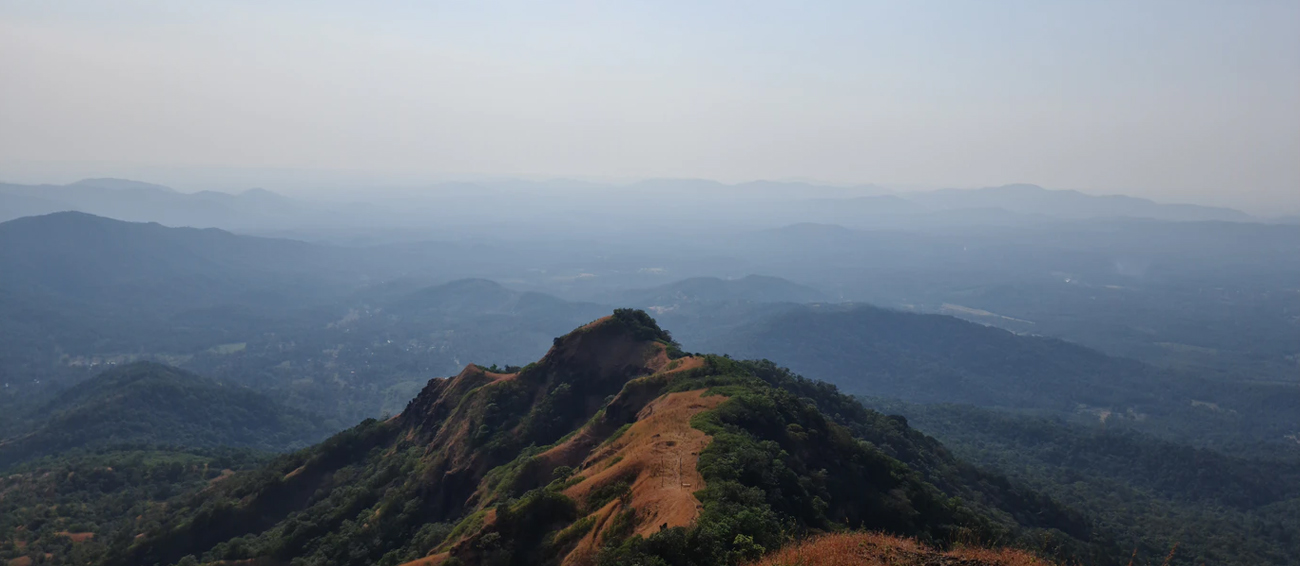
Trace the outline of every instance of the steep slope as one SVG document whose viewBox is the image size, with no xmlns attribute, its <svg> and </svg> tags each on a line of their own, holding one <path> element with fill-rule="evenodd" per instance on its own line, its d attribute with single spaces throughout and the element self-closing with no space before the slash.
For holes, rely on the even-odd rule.
<svg viewBox="0 0 1300 566">
<path fill-rule="evenodd" d="M 287 408 L 252 390 L 207 379 L 175 368 L 148 362 L 140 362 L 109 370 L 67 391 L 29 416 L 34 422 L 29 432 L 0 442 L 0 467 L 31 458 L 82 448 L 97 448 L 116 445 L 160 445 L 196 448 L 235 446 L 274 450 L 296 449 L 316 441 L 329 433 L 314 417 Z"/>
<path fill-rule="evenodd" d="M 1026 536 L 1050 537 L 1061 553 L 1108 556 L 1106 548 L 1079 542 L 1101 540 L 1086 521 L 1046 500 L 953 459 L 942 447 L 896 420 L 870 411 L 828 386 L 799 378 L 769 364 L 742 362 L 714 356 L 685 356 L 649 316 L 640 311 L 620 310 L 558 339 L 544 358 L 513 373 L 496 373 L 471 365 L 455 377 L 432 380 L 399 416 L 383 422 L 370 420 L 313 448 L 280 459 L 260 471 L 236 475 L 140 520 L 138 530 L 122 534 L 105 564 L 173 564 L 190 554 L 204 561 L 260 559 L 266 563 L 397 564 L 725 564 L 755 558 L 802 535 L 848 528 L 878 529 L 943 544 L 964 538 L 1009 541 Z"/>
</svg>

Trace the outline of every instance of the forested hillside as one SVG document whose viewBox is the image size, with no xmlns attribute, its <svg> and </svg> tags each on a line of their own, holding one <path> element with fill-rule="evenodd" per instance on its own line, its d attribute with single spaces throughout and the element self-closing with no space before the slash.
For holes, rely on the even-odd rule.
<svg viewBox="0 0 1300 566">
<path fill-rule="evenodd" d="M 1295 445 L 1296 418 L 1300 418 L 1300 387 L 1295 384 L 1225 380 L 1185 371 L 1163 370 L 1129 359 L 1117 358 L 1057 339 L 1021 335 L 941 315 L 919 314 L 862 305 L 795 306 L 699 343 L 703 347 L 741 358 L 766 357 L 807 376 L 837 384 L 847 392 L 919 403 L 960 403 L 1048 413 L 1073 420 L 1139 429 L 1182 442 L 1237 452 L 1255 452 L 1286 449 Z"/>
<path fill-rule="evenodd" d="M 1138 549 L 1151 562 L 1166 552 L 1173 543 L 1179 545 L 1180 564 L 1295 564 L 1300 549 L 1300 450 L 1277 450 L 1270 457 L 1242 458 L 1168 442 L 1127 429 L 1069 423 L 1058 419 L 1027 416 L 960 405 L 922 405 L 867 398 L 867 405 L 882 411 L 906 415 L 910 424 L 942 441 L 957 456 L 1029 486 L 1087 514 L 1116 533 L 1121 547 Z"/>
<path fill-rule="evenodd" d="M 12 564 L 84 565 L 100 563 L 116 537 L 129 538 L 133 532 L 148 526 L 143 518 L 158 511 L 167 501 L 185 494 L 200 491 L 228 478 L 237 471 L 250 470 L 269 461 L 267 454 L 235 449 L 186 450 L 124 449 L 120 447 L 53 456 L 6 470 L 0 482 L 0 560 Z"/>
<path fill-rule="evenodd" d="M 109 370 L 66 391 L 49 403 L 29 411 L 15 428 L 22 431 L 0 441 L 0 469 L 24 460 L 82 449 L 92 449 L 116 446 L 157 446 L 199 448 L 230 446 L 276 451 L 298 448 L 319 440 L 330 432 L 320 418 L 285 406 L 246 387 L 216 381 L 174 368 L 148 362 L 138 362 Z"/>
<path fill-rule="evenodd" d="M 559 339 L 543 359 L 506 375 L 471 366 L 454 378 L 432 380 L 399 417 L 386 421 L 368 421 L 311 449 L 279 458 L 264 469 L 231 477 L 209 490 L 181 499 L 148 521 L 159 526 L 111 549 L 107 564 L 172 564 L 190 555 L 202 561 L 263 558 L 339 564 L 399 564 L 422 559 L 475 564 L 612 563 L 720 564 L 756 558 L 798 536 L 844 528 L 880 529 L 945 545 L 965 539 L 1034 545 L 1036 551 L 1114 562 L 1119 553 L 1084 518 L 1046 499 L 956 461 L 934 442 L 824 386 L 798 378 L 770 365 L 738 362 L 715 356 L 685 356 L 644 312 L 618 311 Z"/>
</svg>

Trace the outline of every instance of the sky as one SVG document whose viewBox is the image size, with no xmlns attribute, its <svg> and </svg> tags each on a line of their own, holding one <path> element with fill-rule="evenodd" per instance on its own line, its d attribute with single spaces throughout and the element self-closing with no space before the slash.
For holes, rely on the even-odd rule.
<svg viewBox="0 0 1300 566">
<path fill-rule="evenodd" d="M 1016 183 L 1271 211 L 1300 212 L 1300 1 L 1073 1 L 580 2 L 298 1 L 0 0 L 0 180 L 60 182 L 123 171 L 303 171 L 319 177 L 413 179 L 468 175 L 622 179 L 686 177 L 736 182 L 759 179 L 800 179 L 915 187 L 973 187 Z"/>
</svg>

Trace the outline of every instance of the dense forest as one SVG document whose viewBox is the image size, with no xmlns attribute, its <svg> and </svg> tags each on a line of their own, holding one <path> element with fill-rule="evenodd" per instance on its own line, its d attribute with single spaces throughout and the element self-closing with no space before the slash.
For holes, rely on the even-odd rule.
<svg viewBox="0 0 1300 566">
<path fill-rule="evenodd" d="M 149 362 L 136 362 L 106 371 L 65 391 L 49 403 L 29 413 L 28 422 L 14 425 L 20 432 L 0 443 L 0 468 L 35 457 L 59 454 L 78 449 L 92 449 L 125 444 L 170 446 L 192 448 L 241 447 L 272 451 L 281 451 L 305 446 L 322 438 L 330 432 L 319 418 L 285 406 L 251 389 L 204 378 L 182 370 Z"/>
<path fill-rule="evenodd" d="M 149 525 L 141 519 L 156 512 L 170 500 L 208 487 L 230 477 L 236 472 L 253 469 L 269 460 L 268 455 L 245 450 L 223 449 L 177 451 L 144 446 L 116 446 L 98 450 L 76 450 L 6 469 L 0 483 L 0 558 L 16 565 L 27 557 L 35 564 L 94 564 L 99 562 L 117 537 L 129 538 Z"/>
<path fill-rule="evenodd" d="M 702 342 L 708 349 L 743 358 L 770 358 L 802 374 L 833 383 L 850 393 L 922 403 L 957 403 L 1034 412 L 1085 424 L 1101 422 L 1112 428 L 1131 428 L 1178 442 L 1234 453 L 1267 454 L 1294 449 L 1300 408 L 1300 384 L 1226 378 L 1204 370 L 1160 368 L 1129 359 L 1118 358 L 1058 339 L 1023 335 L 946 316 L 906 312 L 863 305 L 795 306 Z"/>
<path fill-rule="evenodd" d="M 905 415 L 911 425 L 939 440 L 958 457 L 1010 478 L 1094 518 L 1096 524 L 1114 533 L 1121 547 L 1138 549 L 1146 557 L 1158 556 L 1177 543 L 1181 564 L 1293 564 L 1300 553 L 1300 450 L 1279 450 L 1267 458 L 1238 457 L 1166 441 L 1129 429 L 1071 423 L 1062 420 L 949 404 L 922 405 L 866 398 L 867 405 L 883 411 Z"/>
</svg>

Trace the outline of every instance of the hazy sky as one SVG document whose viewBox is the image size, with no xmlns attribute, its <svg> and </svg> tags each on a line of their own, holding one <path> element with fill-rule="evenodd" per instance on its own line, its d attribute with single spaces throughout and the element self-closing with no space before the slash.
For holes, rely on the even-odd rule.
<svg viewBox="0 0 1300 566">
<path fill-rule="evenodd" d="M 702 177 L 727 181 L 796 178 L 938 186 L 979 186 L 1015 182 L 1261 209 L 1300 208 L 1300 1 L 1183 1 L 869 2 L 441 2 L 0 0 L 0 177 L 44 162 L 140 166 L 332 169 L 397 174 L 575 175 L 593 177 Z"/>
</svg>

